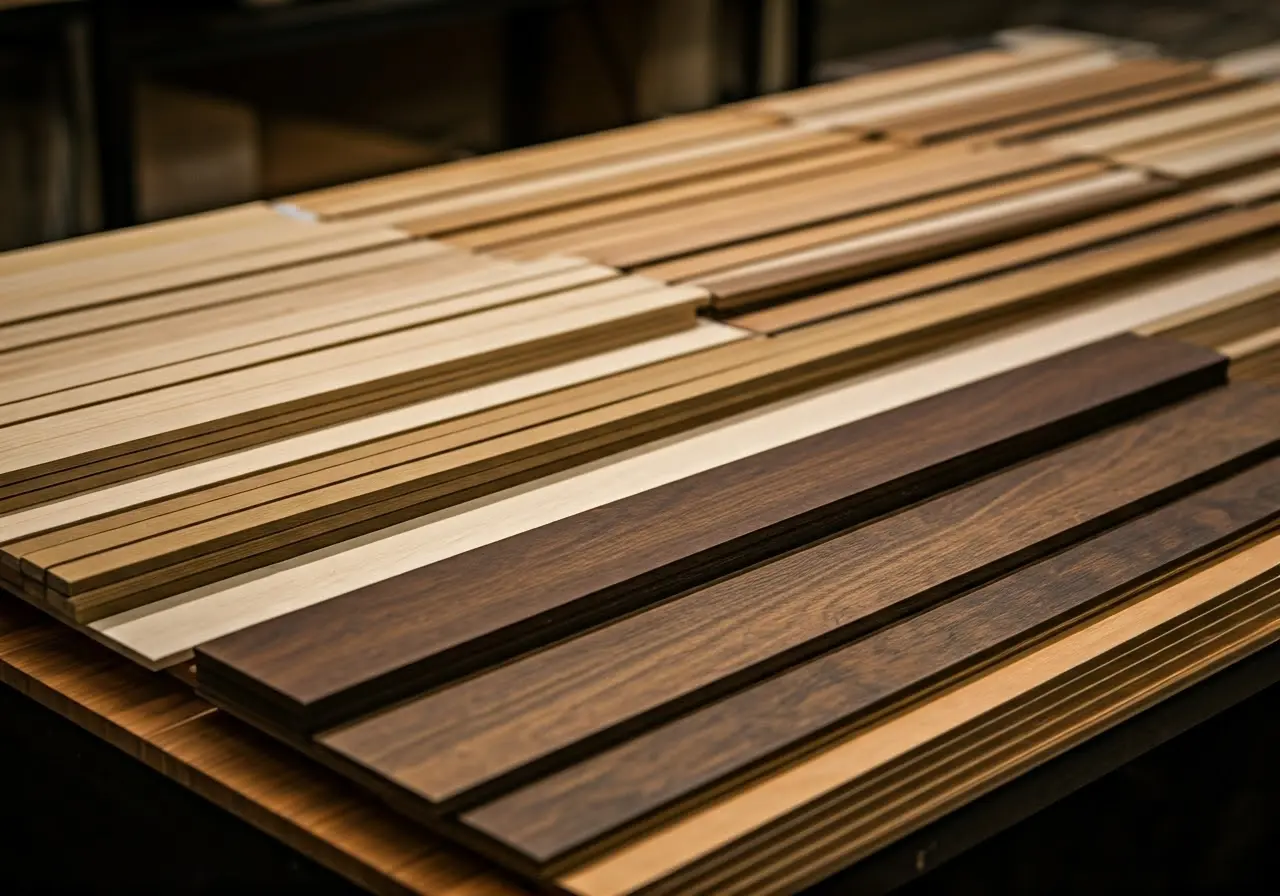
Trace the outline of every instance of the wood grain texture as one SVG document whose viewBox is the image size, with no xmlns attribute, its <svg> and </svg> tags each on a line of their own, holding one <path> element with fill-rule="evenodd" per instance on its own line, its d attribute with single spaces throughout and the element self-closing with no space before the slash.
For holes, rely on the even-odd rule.
<svg viewBox="0 0 1280 896">
<path fill-rule="evenodd" d="M 483 800 L 663 720 L 744 686 L 1157 506 L 1266 457 L 1280 445 L 1280 394 L 1253 384 L 1235 384 L 1088 439 L 622 620 L 474 678 L 410 701 L 319 736 L 316 741 L 406 796 L 405 804 L 422 812 Z"/>
<path fill-rule="evenodd" d="M 1164 341 L 1119 337 L 804 439 L 386 581 L 201 647 L 196 657 L 202 680 L 225 697 L 288 719 L 290 725 L 306 731 L 357 715 L 395 694 L 410 693 L 706 581 L 1088 432 L 1098 427 L 1212 384 L 1225 374 L 1217 356 Z M 1034 406 L 1010 400 L 1015 395 L 1037 396 Z M 363 659 L 376 642 L 377 662 Z"/>
<path fill-rule="evenodd" d="M 675 801 L 898 700 L 917 694 L 953 673 L 971 669 L 1009 647 L 1024 646 L 1065 621 L 1153 581 L 1280 518 L 1280 460 L 1272 460 L 1018 570 L 1001 579 L 750 688 L 466 814 L 462 820 L 535 864 L 546 864 Z"/>
<path fill-rule="evenodd" d="M 997 300 L 998 296 L 1062 295 L 1071 290 L 1135 277 L 1159 264 L 1173 262 L 1181 256 L 1192 258 L 1209 247 L 1270 231 L 1280 223 L 1280 209 L 1266 207 L 1241 211 L 1249 217 L 1237 217 L 1235 212 L 1178 223 L 1155 231 L 1090 247 L 1091 237 L 1119 234 L 1107 226 L 1106 220 L 1079 225 L 1066 236 L 1079 235 L 1087 251 L 1055 257 L 1052 253 L 1041 263 L 1014 267 L 981 279 L 966 279 L 954 285 L 907 301 L 925 300 L 950 303 Z M 989 255 L 940 263 L 951 267 L 926 267 L 889 278 L 837 288 L 800 301 L 733 319 L 737 325 L 762 332 L 774 332 L 798 327 L 891 300 L 906 291 L 909 297 L 916 289 L 928 289 L 934 282 L 971 274 L 973 261 L 980 271 L 991 258 L 1033 261 L 1051 252 L 1061 237 L 1051 234 L 1011 247 L 995 247 Z M 1175 197 L 1170 208 L 1157 211 L 1155 221 L 1164 210 L 1174 214 L 1187 205 Z M 873 310 L 884 314 L 896 304 Z"/>
<path fill-rule="evenodd" d="M 167 665 L 181 660 L 199 643 L 494 542 L 784 444 L 1093 342 L 1278 280 L 1274 250 L 1225 263 L 1202 264 L 1198 269 L 1179 271 L 1070 309 L 1061 309 L 997 333 L 942 347 L 920 358 L 858 376 L 850 381 L 709 425 L 487 498 L 418 518 L 342 544 L 179 594 L 156 603 L 92 623 L 90 627 L 107 643 L 149 665 Z"/>
<path fill-rule="evenodd" d="M 697 282 L 713 294 L 716 308 L 730 308 L 763 302 L 913 264 L 1060 224 L 1167 192 L 1168 186 L 1134 171 L 1116 171 L 999 200 L 976 204 L 956 211 L 873 232 L 847 240 L 824 245 L 700 278 Z"/>
<path fill-rule="evenodd" d="M 856 731 L 803 762 L 782 769 L 566 875 L 558 881 L 567 891 L 585 896 L 705 891 L 695 884 L 705 881 L 716 894 L 724 892 L 736 870 L 767 869 L 826 862 L 829 872 L 983 792 L 1032 764 L 1057 754 L 1090 735 L 1274 640 L 1280 632 L 1280 539 L 1271 537 L 1163 588 L 1139 594 L 1113 612 L 1080 625 L 1046 646 L 1035 648 L 864 731 Z M 756 892 L 786 892 L 791 881 L 755 878 Z"/>
</svg>

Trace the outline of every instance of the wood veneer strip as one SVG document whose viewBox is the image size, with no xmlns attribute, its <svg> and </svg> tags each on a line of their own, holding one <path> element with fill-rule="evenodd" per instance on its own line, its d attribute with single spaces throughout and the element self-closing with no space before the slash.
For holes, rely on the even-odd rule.
<svg viewBox="0 0 1280 896">
<path fill-rule="evenodd" d="M 1107 154 L 1124 147 L 1134 148 L 1146 142 L 1190 132 L 1196 129 L 1234 122 L 1262 113 L 1271 112 L 1280 106 L 1280 85 L 1261 85 L 1222 96 L 1211 96 L 1171 108 L 1132 117 L 1116 122 L 1079 130 L 1047 141 L 1047 145 L 1066 153 Z"/>
<path fill-rule="evenodd" d="M 1122 216 L 1091 221 L 1067 229 L 1067 237 L 1083 237 L 1085 251 L 1058 255 L 1058 250 L 1075 248 L 1055 232 L 1009 247 L 998 246 L 984 254 L 941 263 L 948 267 L 924 268 L 876 281 L 839 288 L 795 303 L 734 318 L 735 324 L 760 332 L 772 333 L 799 327 L 899 298 L 903 291 L 928 290 L 938 278 L 947 281 L 958 274 L 967 278 L 955 285 L 923 294 L 937 301 L 962 303 L 1018 294 L 1059 295 L 1068 290 L 1135 276 L 1154 266 L 1220 243 L 1215 236 L 1220 235 L 1227 241 L 1273 228 L 1280 220 L 1278 211 L 1259 209 L 1257 219 L 1236 218 L 1234 212 L 1180 223 L 1132 238 L 1091 248 L 1092 238 L 1118 235 L 1111 225 L 1133 219 Z M 1014 267 L 981 279 L 971 279 L 984 272 L 991 259 L 1014 261 Z M 1204 207 L 1194 198 L 1189 205 L 1175 198 L 1171 205 L 1154 211 L 1178 213 Z M 1047 260 L 1026 266 L 1043 253 L 1048 253 Z M 1145 218 L 1148 211 L 1137 209 L 1134 217 Z"/>
<path fill-rule="evenodd" d="M 860 190 L 841 189 L 841 178 L 816 178 L 801 188 L 791 186 L 756 192 L 752 208 L 760 211 L 751 215 L 737 203 L 728 203 L 722 212 L 709 205 L 712 216 L 701 220 L 694 230 L 673 230 L 665 224 L 654 230 L 599 243 L 588 243 L 576 252 L 597 262 L 627 268 L 705 249 L 922 198 L 1054 166 L 1058 159 L 1037 149 L 1028 155 L 1006 151 L 975 154 L 967 163 L 907 173 L 870 184 Z"/>
<path fill-rule="evenodd" d="M 884 124 L 908 115 L 1038 87 L 1043 89 L 1070 78 L 1114 67 L 1118 61 L 1111 51 L 1101 50 L 1061 59 L 1044 60 L 1006 72 L 998 72 L 956 84 L 942 84 L 932 89 L 919 91 L 899 97 L 889 97 L 805 116 L 799 120 L 809 127 L 840 128 L 861 128 L 873 131 L 880 131 Z"/>
<path fill-rule="evenodd" d="M 617 273 L 609 268 L 550 259 L 515 270 L 478 271 L 455 278 L 443 278 L 431 287 L 416 290 L 379 304 L 372 295 L 367 315 L 355 308 L 280 316 L 277 320 L 209 333 L 207 340 L 174 341 L 171 353 L 163 349 L 149 358 L 145 352 L 128 353 L 76 368 L 27 377 L 15 383 L 8 402 L 0 405 L 0 425 L 8 425 L 67 411 L 383 335 L 429 325 L 613 279 Z"/>
<path fill-rule="evenodd" d="M 0 351 L 10 351 L 57 341 L 88 337 L 96 342 L 106 339 L 111 331 L 148 321 L 166 318 L 182 320 L 180 316 L 215 306 L 236 303 L 295 288 L 372 275 L 381 269 L 410 265 L 415 262 L 451 253 L 443 243 L 422 239 L 324 259 L 303 264 L 133 299 L 126 301 L 8 325 L 0 329 Z"/>
<path fill-rule="evenodd" d="M 588 333 L 593 327 L 621 325 L 628 319 L 677 307 L 692 307 L 700 301 L 700 291 L 663 289 L 596 303 L 593 293 L 610 284 L 565 293 L 537 302 L 470 316 L 416 331 L 395 333 L 170 388 L 161 393 L 138 395 L 55 417 L 4 428 L 0 446 L 1 482 L 8 484 L 46 471 L 122 454 L 146 446 L 238 422 L 268 412 L 278 414 L 295 404 L 337 399 L 354 390 L 359 393 L 392 386 L 403 376 L 421 383 L 434 367 L 436 377 L 462 364 L 478 370 L 477 356 L 486 355 L 494 365 L 503 353 L 524 352 L 559 341 L 575 344 L 578 357 L 592 352 Z M 427 345 L 436 346 L 428 360 L 421 354 Z"/>
<path fill-rule="evenodd" d="M 1118 170 L 1005 198 L 981 203 L 947 213 L 721 272 L 696 281 L 714 295 L 716 307 L 727 308 L 775 299 L 781 296 L 873 274 L 891 267 L 900 266 L 1061 223 L 1167 192 L 1169 186 L 1136 171 Z"/>
<path fill-rule="evenodd" d="M 397 204 L 540 174 L 637 155 L 657 149 L 756 131 L 768 126 L 768 116 L 744 114 L 740 111 L 713 110 L 705 113 L 689 114 L 497 154 L 452 162 L 434 167 L 377 178 L 290 197 L 287 203 L 323 217 L 356 216 Z"/>
<path fill-rule="evenodd" d="M 411 220 L 414 234 L 438 235 L 613 196 L 790 159 L 801 154 L 848 146 L 852 138 L 844 135 L 773 129 L 668 152 L 654 153 L 618 162 L 577 169 L 427 202 L 386 214 L 388 224 Z"/>
<path fill-rule="evenodd" d="M 144 246 L 161 244 L 233 230 L 276 219 L 280 216 L 264 202 L 252 202 L 222 209 L 101 233 L 92 234 L 9 251 L 0 255 L 0 277 L 8 275 L 133 250 Z"/>
<path fill-rule="evenodd" d="M 1012 573 L 1006 577 L 759 684 L 471 812 L 462 819 L 536 864 L 545 864 L 700 789 L 941 681 L 945 676 L 974 667 L 1008 648 L 1025 645 L 1066 621 L 1151 582 L 1280 518 L 1280 460 L 1274 459 Z"/>
<path fill-rule="evenodd" d="M 1232 79 L 1205 76 L 1168 85 L 1160 85 L 1129 95 L 1090 103 L 1080 107 L 1036 117 L 1030 120 L 986 130 L 976 140 L 1000 144 L 1066 136 L 1077 129 L 1111 123 L 1127 114 L 1158 111 L 1179 102 L 1209 95 L 1222 95 L 1244 86 L 1244 82 Z"/>
<path fill-rule="evenodd" d="M 1216 183 L 1204 188 L 1205 192 L 1224 200 L 1236 204 L 1247 204 L 1266 199 L 1270 199 L 1280 196 L 1280 167 L 1265 171 L 1237 178 L 1221 183 Z"/>
<path fill-rule="evenodd" d="M 1202 77 L 1208 67 L 1202 62 L 1188 62 L 1160 59 L 1121 60 L 1114 66 L 1063 80 L 1054 84 L 1051 89 L 1035 86 L 961 104 L 904 116 L 879 124 L 892 138 L 918 145 L 969 136 L 991 127 L 1027 119 L 1066 108 L 1091 104 L 1138 90 Z"/>
<path fill-rule="evenodd" d="M 1253 292 L 1247 291 L 1222 301 L 1213 303 L 1200 315 L 1187 314 L 1151 325 L 1143 331 L 1219 349 L 1234 359 L 1264 347 L 1271 331 L 1280 326 L 1280 284 Z"/>
<path fill-rule="evenodd" d="M 1216 131 L 1202 140 L 1180 142 L 1175 145 L 1159 144 L 1151 149 L 1132 153 L 1123 152 L 1117 156 L 1132 164 L 1144 166 L 1170 177 L 1191 180 L 1272 159 L 1280 153 L 1280 117 L 1272 117 L 1269 121 L 1251 122 L 1249 126 Z"/>
<path fill-rule="evenodd" d="M 1108 166 L 1098 161 L 1082 161 L 1063 165 L 1049 170 L 952 193 L 879 211 L 769 236 L 742 243 L 707 250 L 679 258 L 637 268 L 636 273 L 669 282 L 697 282 L 701 277 L 717 274 L 738 266 L 784 255 L 788 252 L 819 246 L 843 237 L 851 237 L 877 229 L 972 205 L 979 202 L 1020 195 L 1031 190 L 1068 183 L 1104 172 Z"/>
<path fill-rule="evenodd" d="M 1212 382 L 1225 371 L 1212 354 L 1164 342 L 1118 337 L 809 437 L 371 586 L 202 647 L 198 667 L 225 693 L 245 687 L 241 700 L 267 701 L 307 729 L 333 723 L 394 692 L 413 693 L 470 665 L 492 662 L 517 650 L 622 613 L 766 558 L 1075 436 Z M 318 683 L 306 671 L 321 654 L 331 671 Z M 372 638 L 380 644 L 377 663 L 355 662 Z M 1042 398 L 1029 413 L 1007 396 L 1035 394 Z M 407 620 L 388 635 L 386 613 Z"/>
<path fill-rule="evenodd" d="M 425 516 L 367 537 L 207 586 L 90 624 L 106 641 L 154 666 L 181 660 L 194 645 L 472 549 L 807 436 L 1104 338 L 1275 279 L 1275 253 L 1189 272 L 1181 271 L 1075 310 L 1062 311 L 994 335 L 950 345 L 934 353 L 803 396 L 717 423 L 495 496 Z"/>
<path fill-rule="evenodd" d="M 904 151 L 887 143 L 856 143 L 823 151 L 814 151 L 796 159 L 644 191 L 449 234 L 449 244 L 480 250 L 501 251 L 503 255 L 522 257 L 554 251 L 582 239 L 592 228 L 616 225 L 620 220 L 662 210 L 731 195 L 747 196 L 755 189 L 792 180 L 886 162 Z M 416 233 L 414 222 L 408 220 L 400 226 L 409 233 Z"/>
<path fill-rule="evenodd" d="M 741 687 L 1191 491 L 1273 453 L 1280 444 L 1280 394 L 1252 384 L 1236 384 L 1093 437 L 917 506 L 432 694 L 409 701 L 317 737 L 317 742 L 410 798 L 408 806 L 425 812 L 486 799 L 690 708 Z M 1196 462 L 1182 460 L 1189 446 L 1195 446 Z"/>
<path fill-rule="evenodd" d="M 448 396 L 268 444 L 123 484 L 98 490 L 0 517 L 0 544 L 8 545 L 23 538 L 198 489 L 310 458 L 325 456 L 341 449 L 491 408 L 506 406 L 521 399 L 553 392 L 614 374 L 712 348 L 743 338 L 743 331 L 704 320 L 692 329 Z"/>
<path fill-rule="evenodd" d="M 1268 78 L 1280 72 L 1280 45 L 1272 43 L 1237 51 L 1219 58 L 1214 64 L 1215 70 L 1230 76 L 1253 78 Z"/>
<path fill-rule="evenodd" d="M 1091 660 L 1104 660 L 1150 632 L 1157 632 L 1230 595 L 1271 580 L 1280 564 L 1280 535 L 1271 538 L 1152 593 L 1140 595 L 1115 612 L 1085 624 L 1048 645 L 1033 650 L 867 730 L 858 731 L 807 760 L 744 787 L 689 815 L 560 879 L 561 886 L 583 896 L 621 896 L 659 880 L 803 806 L 849 786 L 870 773 L 1008 705 L 1081 669 Z"/>
</svg>

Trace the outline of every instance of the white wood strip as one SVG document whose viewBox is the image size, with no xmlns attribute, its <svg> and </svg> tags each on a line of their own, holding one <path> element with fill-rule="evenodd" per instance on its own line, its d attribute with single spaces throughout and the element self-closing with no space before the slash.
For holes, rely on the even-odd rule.
<svg viewBox="0 0 1280 896">
<path fill-rule="evenodd" d="M 724 324 L 703 320 L 693 329 L 438 398 L 293 437 L 10 514 L 0 517 L 0 544 L 175 495 L 448 420 L 715 347 L 747 336 L 747 332 Z"/>
<path fill-rule="evenodd" d="M 1069 153 L 1105 154 L 1124 147 L 1133 147 L 1143 143 L 1217 124 L 1221 124 L 1280 107 L 1280 85 L 1266 85 L 1224 95 L 1216 95 L 1160 110 L 1126 118 L 1120 121 L 1077 130 L 1043 142 L 1050 148 Z"/>
<path fill-rule="evenodd" d="M 1280 43 L 1273 43 L 1228 54 L 1218 59 L 1214 66 L 1214 71 L 1220 75 L 1245 78 L 1267 78 L 1280 76 Z"/>
<path fill-rule="evenodd" d="M 95 622 L 91 628 L 131 655 L 155 666 L 181 661 L 201 642 L 599 506 L 863 418 L 1102 339 L 1271 280 L 1280 281 L 1280 249 L 1245 260 L 1193 274 L 1183 272 L 1156 283 L 1123 291 L 1083 309 L 1050 316 L 996 335 L 971 341 L 733 418 L 360 538 Z"/>
</svg>

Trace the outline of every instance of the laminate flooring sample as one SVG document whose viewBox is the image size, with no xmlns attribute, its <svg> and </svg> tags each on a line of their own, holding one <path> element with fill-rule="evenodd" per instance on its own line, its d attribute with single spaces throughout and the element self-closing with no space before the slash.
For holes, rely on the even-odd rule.
<svg viewBox="0 0 1280 896">
<path fill-rule="evenodd" d="M 1116 337 L 707 471 L 357 591 L 201 647 L 197 657 L 202 683 L 228 700 L 303 731 L 348 718 L 396 694 L 406 694 L 716 577 L 827 534 L 1222 381 L 1225 363 L 1215 353 L 1171 341 L 1125 336 Z"/>
<path fill-rule="evenodd" d="M 1089 438 L 621 620 L 450 687 L 421 696 L 317 737 L 319 743 L 404 796 L 406 805 L 423 813 L 466 805 L 573 762 L 655 724 L 817 655 L 1218 480 L 1274 454 L 1280 443 L 1280 393 L 1252 383 L 1230 385 Z"/>
<path fill-rule="evenodd" d="M 972 668 L 1010 646 L 1024 645 L 1070 619 L 1155 580 L 1280 519 L 1280 459 L 1273 459 L 1021 569 L 1003 578 L 642 735 L 622 745 L 470 812 L 462 819 L 534 863 L 548 863 L 667 804 L 689 796 L 724 777 L 735 774 L 941 681 L 947 675 Z"/>
</svg>

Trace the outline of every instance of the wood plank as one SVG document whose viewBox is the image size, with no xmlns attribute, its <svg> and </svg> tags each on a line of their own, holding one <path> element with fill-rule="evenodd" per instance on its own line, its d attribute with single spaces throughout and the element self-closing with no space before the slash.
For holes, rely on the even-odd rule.
<svg viewBox="0 0 1280 896">
<path fill-rule="evenodd" d="M 406 702 L 317 737 L 317 742 L 404 798 L 404 810 L 422 814 L 481 801 L 658 723 L 807 659 L 1256 463 L 1280 448 L 1280 394 L 1254 384 L 1234 384 L 1092 437 L 898 513 L 462 682 Z"/>
<path fill-rule="evenodd" d="M 270 412 L 274 418 L 294 406 L 392 387 L 403 377 L 422 384 L 429 369 L 438 377 L 465 366 L 475 373 L 484 371 L 476 356 L 487 354 L 495 366 L 504 352 L 513 357 L 559 342 L 576 343 L 576 356 L 592 353 L 591 329 L 619 326 L 627 320 L 682 307 L 689 309 L 688 325 L 692 325 L 692 307 L 698 300 L 694 293 L 659 290 L 597 303 L 589 286 L 538 302 L 461 318 L 418 331 L 410 330 L 338 347 L 103 404 L 64 415 L 5 428 L 0 443 L 0 482 L 7 484 L 58 469 L 213 430 Z M 422 356 L 426 345 L 437 346 L 428 359 Z"/>
<path fill-rule="evenodd" d="M 1262 85 L 1232 93 L 1226 97 L 1212 96 L 1159 111 L 1131 117 L 1116 122 L 1079 130 L 1047 141 L 1047 145 L 1065 153 L 1108 154 L 1123 147 L 1136 148 L 1144 143 L 1213 126 L 1235 122 L 1280 108 L 1280 85 Z"/>
<path fill-rule="evenodd" d="M 1213 354 L 1167 342 L 1118 337 L 815 435 L 394 578 L 204 646 L 196 654 L 202 682 L 260 712 L 288 718 L 290 727 L 308 731 L 352 717 L 393 693 L 407 694 L 695 586 L 982 474 L 1209 384 L 1225 372 Z M 390 633 L 382 622 L 388 612 L 404 616 L 407 624 Z M 321 683 L 309 671 L 322 655 L 331 670 Z M 375 640 L 379 645 L 378 663 L 355 662 Z M 1012 395 L 1039 396 L 1034 408 L 1009 400 Z"/>
<path fill-rule="evenodd" d="M 176 318 L 206 308 L 233 303 L 292 289 L 373 274 L 378 271 L 449 253 L 450 249 L 443 244 L 428 240 L 414 240 L 361 252 L 343 255 L 276 270 L 246 275 L 215 283 L 169 291 L 102 306 L 6 325 L 0 329 L 0 351 L 10 351 L 76 337 L 89 337 L 95 341 L 110 339 L 111 331 L 150 320 Z"/>
<path fill-rule="evenodd" d="M 770 126 L 768 115 L 744 110 L 713 110 L 701 113 L 688 114 L 501 153 L 456 161 L 433 167 L 381 177 L 297 195 L 286 200 L 288 204 L 323 217 L 347 217 L 365 214 L 392 206 L 472 188 L 580 166 L 585 163 L 598 163 L 705 140 L 760 131 Z"/>
<path fill-rule="evenodd" d="M 1064 109 L 1096 103 L 1154 86 L 1166 86 L 1203 77 L 1208 68 L 1204 62 L 1185 62 L 1161 59 L 1120 60 L 1115 66 L 1065 79 L 1054 84 L 1052 89 L 1034 86 L 943 108 L 910 114 L 879 124 L 892 138 L 917 145 L 971 136 L 992 127 L 1014 123 Z"/>
<path fill-rule="evenodd" d="M 672 221 L 633 236 L 586 244 L 576 253 L 598 262 L 624 268 L 651 263 L 667 258 L 867 211 L 957 189 L 1052 167 L 1057 159 L 1037 149 L 1026 155 L 1008 150 L 974 155 L 965 165 L 944 165 L 936 169 L 917 170 L 867 184 L 865 189 L 850 189 L 842 176 L 812 179 L 801 188 L 790 186 L 756 192 L 749 207 L 737 202 L 707 203 L 703 208 L 708 217 L 699 217 L 698 226 L 690 230 L 671 229 Z"/>
<path fill-rule="evenodd" d="M 90 624 L 107 642 L 152 665 L 162 665 L 180 660 L 197 644 L 411 570 L 771 448 L 1084 345 L 1277 279 L 1274 253 L 1223 264 L 1202 265 L 1198 271 L 1181 271 L 1070 310 L 1064 309 L 989 336 L 956 342 L 921 358 L 861 376 L 831 388 L 754 411 L 519 488 L 387 528 L 383 532 L 201 588 Z"/>
<path fill-rule="evenodd" d="M 592 227 L 615 224 L 621 219 L 682 205 L 692 206 L 696 201 L 731 195 L 748 195 L 753 189 L 790 180 L 880 163 L 901 154 L 902 149 L 885 143 L 856 143 L 811 153 L 800 158 L 721 175 L 708 176 L 692 182 L 660 187 L 564 209 L 555 210 L 512 221 L 478 227 L 449 234 L 449 244 L 475 249 L 503 250 L 503 254 L 521 257 L 557 250 Z M 416 221 L 406 220 L 399 226 L 407 232 L 418 234 Z"/>
<path fill-rule="evenodd" d="M 1275 574 L 1280 565 L 1280 537 L 1274 536 L 1154 592 L 1143 592 L 1112 613 L 1083 624 L 1048 645 L 1030 651 L 864 731 L 856 730 L 808 760 L 778 771 L 577 870 L 561 877 L 560 886 L 582 896 L 620 896 L 677 874 L 686 865 L 730 848 L 801 808 L 844 793 L 868 809 L 876 804 L 856 799 L 869 794 L 856 785 L 883 772 L 903 767 L 899 759 L 944 743 L 952 731 L 1017 731 L 1006 711 L 1038 693 L 1047 695 L 1040 708 L 1066 699 L 1083 684 L 1115 670 L 1145 668 L 1121 648 L 1149 643 L 1162 647 L 1201 642 L 1178 628 L 1179 623 L 1192 623 L 1215 605 L 1244 605 L 1276 590 Z M 883 803 L 890 813 L 901 814 L 904 807 L 895 800 Z M 926 766 L 940 759 L 937 749 L 924 753 Z M 812 824 L 811 816 L 797 814 L 800 824 Z M 1162 642 L 1154 635 L 1173 634 Z"/>
<path fill-rule="evenodd" d="M 1204 188 L 1206 193 L 1235 204 L 1246 204 L 1266 199 L 1270 199 L 1280 196 L 1280 166 L 1269 170 L 1236 178 L 1220 183 L 1215 183 Z"/>
<path fill-rule="evenodd" d="M 1078 544 L 928 611 L 768 680 L 466 814 L 462 820 L 537 865 L 549 863 L 676 800 L 907 697 L 918 695 L 953 674 L 970 671 L 1011 648 L 1021 649 L 1078 616 L 1165 576 L 1280 519 L 1280 460 L 1274 459 Z"/>
<path fill-rule="evenodd" d="M 696 253 L 671 260 L 637 268 L 636 273 L 669 282 L 697 282 L 699 278 L 794 251 L 822 245 L 840 238 L 856 236 L 881 227 L 891 226 L 990 200 L 1019 195 L 1030 190 L 1073 182 L 1104 172 L 1108 167 L 1101 162 L 1085 161 L 1063 165 L 1049 170 L 943 195 L 904 205 Z"/>
<path fill-rule="evenodd" d="M 728 308 L 758 303 L 919 262 L 1089 216 L 1094 213 L 1146 199 L 1168 191 L 1169 186 L 1136 171 L 1122 170 L 970 206 L 955 211 L 724 271 L 700 279 L 696 282 L 714 295 L 716 308 Z"/>
<path fill-rule="evenodd" d="M 1280 116 L 1273 116 L 1268 119 L 1256 120 L 1237 127 L 1217 129 L 1201 138 L 1170 143 L 1161 142 L 1146 149 L 1134 151 L 1123 150 L 1115 156 L 1131 164 L 1140 165 L 1168 176 L 1186 180 L 1201 178 L 1274 159 L 1280 152 Z"/>
<path fill-rule="evenodd" d="M 1280 223 L 1280 211 L 1263 208 L 1246 212 L 1258 217 L 1240 218 L 1234 212 L 1178 224 L 1132 238 L 1059 257 L 1051 255 L 1042 263 L 1015 267 L 980 279 L 962 280 L 958 284 L 905 300 L 918 301 L 925 296 L 940 302 L 991 299 L 999 295 L 1030 294 L 1048 295 L 1117 278 L 1133 277 L 1152 267 L 1221 243 L 1217 236 L 1230 240 L 1270 230 Z M 736 318 L 734 324 L 761 332 L 779 332 L 895 299 L 905 290 L 928 289 L 935 279 L 949 279 L 958 271 L 969 278 L 980 273 L 992 255 L 943 262 L 953 267 L 930 270 L 909 271 L 895 278 L 842 287 L 800 301 L 794 312 L 789 304 Z M 1011 250 L 1002 246 L 989 251 L 997 258 L 1013 255 L 1015 261 L 1031 260 L 1061 238 L 1051 233 L 1036 243 L 1024 243 Z M 1104 223 L 1088 222 L 1075 232 L 1087 237 L 1107 228 Z M 895 304 L 872 310 L 885 312 Z M 975 259 L 979 270 L 969 267 Z"/>
</svg>

